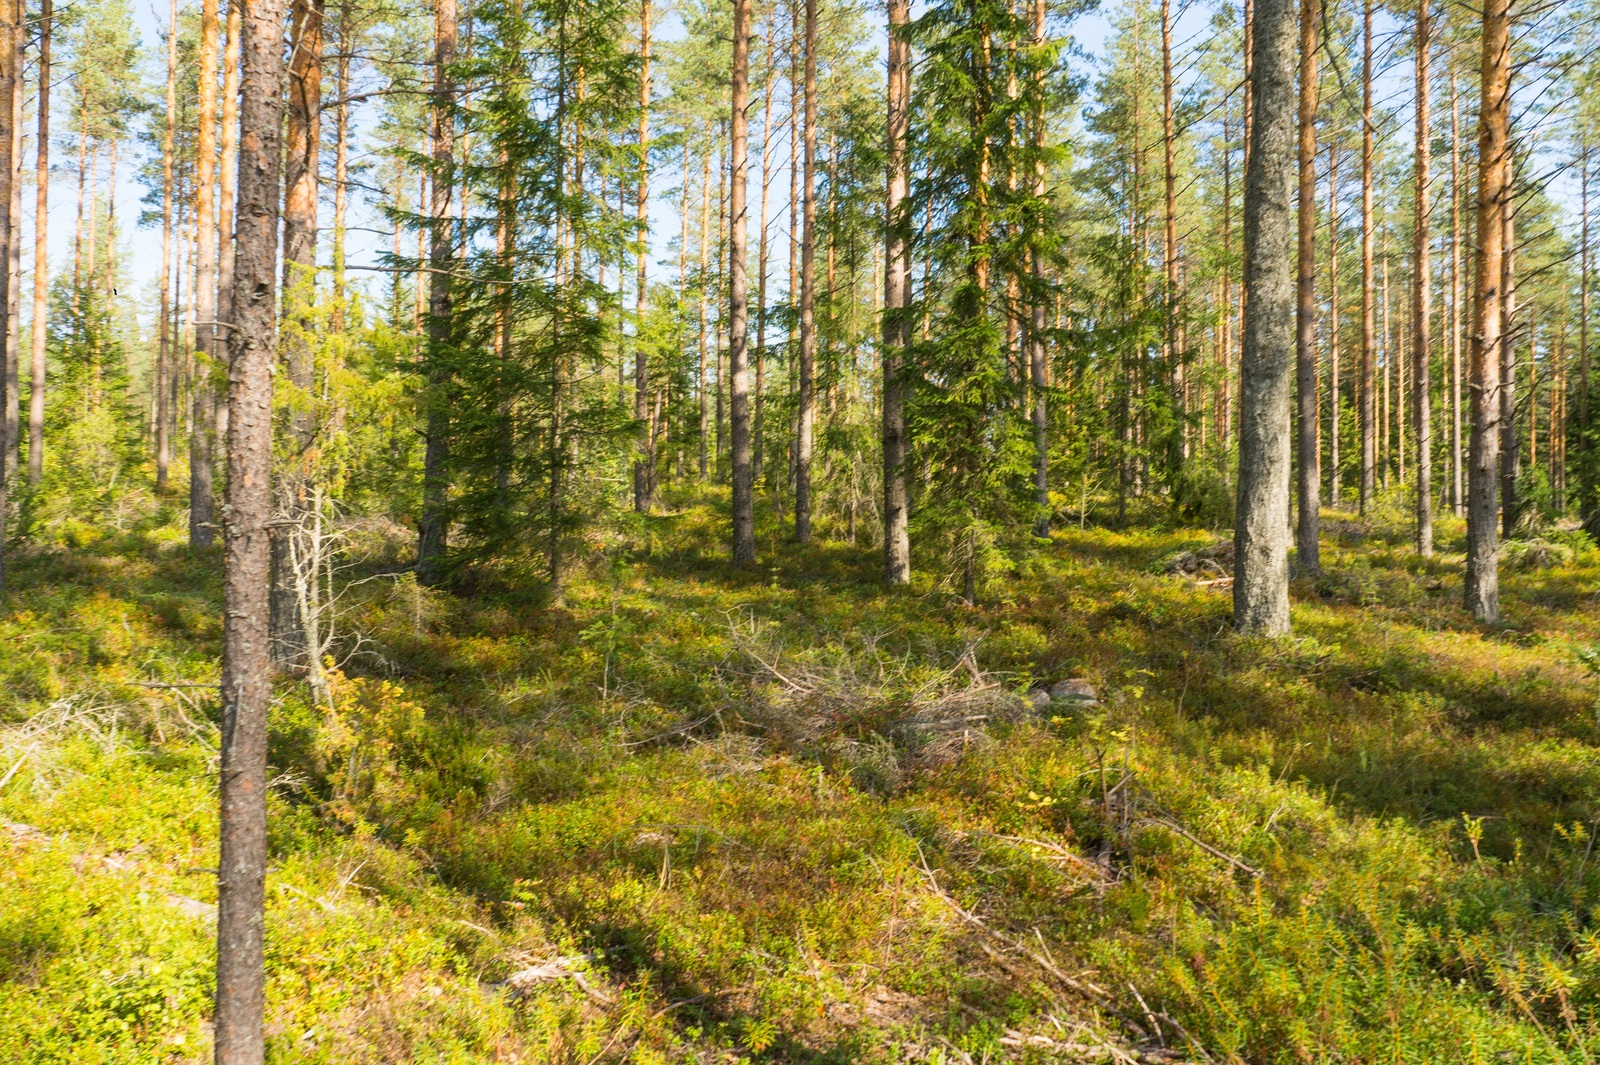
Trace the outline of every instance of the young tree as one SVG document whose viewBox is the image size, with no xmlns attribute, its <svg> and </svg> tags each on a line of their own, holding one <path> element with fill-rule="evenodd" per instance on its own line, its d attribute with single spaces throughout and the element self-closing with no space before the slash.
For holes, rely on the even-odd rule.
<svg viewBox="0 0 1600 1065">
<path fill-rule="evenodd" d="M 1290 323 L 1294 320 L 1292 197 L 1295 165 L 1294 126 L 1295 11 L 1292 0 L 1255 0 L 1251 93 L 1255 104 L 1245 188 L 1244 235 L 1246 307 L 1241 362 L 1241 430 L 1235 548 L 1234 625 L 1243 634 L 1282 635 L 1290 630 L 1287 553 L 1289 462 L 1289 401 L 1294 349 Z"/>
<path fill-rule="evenodd" d="M 171 309 L 171 258 L 173 227 L 174 146 L 177 115 L 178 29 L 178 0 L 172 0 L 169 10 L 166 49 L 166 94 L 165 121 L 162 145 L 162 244 L 159 306 L 158 347 L 154 369 L 154 387 L 157 393 L 156 408 L 156 485 L 158 492 L 166 487 L 170 454 L 168 430 L 170 416 L 167 383 L 172 364 Z"/>
<path fill-rule="evenodd" d="M 1467 506 L 1466 608 L 1479 622 L 1492 623 L 1499 620 L 1496 503 L 1500 456 L 1502 407 L 1500 368 L 1503 321 L 1505 236 L 1504 215 L 1510 192 L 1507 179 L 1509 171 L 1510 69 L 1509 0 L 1486 0 L 1482 12 L 1478 152 L 1477 231 L 1479 244 L 1471 355 L 1471 414 L 1470 461 Z"/>
<path fill-rule="evenodd" d="M 53 14 L 52 0 L 42 0 L 40 14 L 40 35 L 38 69 L 36 199 L 32 322 L 30 361 L 29 452 L 28 476 L 30 484 L 38 485 L 43 472 L 43 435 L 46 397 L 46 354 L 49 281 L 47 235 L 48 226 L 51 45 Z"/>
<path fill-rule="evenodd" d="M 1376 349 L 1374 242 L 1375 219 L 1373 198 L 1374 166 L 1373 75 L 1372 51 L 1373 39 L 1373 0 L 1363 0 L 1362 108 L 1361 334 L 1362 338 L 1359 387 L 1360 455 L 1359 509 L 1365 515 L 1373 501 L 1376 485 L 1377 451 L 1377 416 L 1375 383 Z"/>
<path fill-rule="evenodd" d="M 1425 558 L 1433 555 L 1432 475 L 1431 353 L 1430 192 L 1431 177 L 1430 56 L 1431 43 L 1430 0 L 1418 0 L 1414 44 L 1416 52 L 1415 90 L 1416 94 L 1414 183 L 1413 370 L 1413 409 L 1417 444 L 1416 533 L 1418 554 Z"/>
<path fill-rule="evenodd" d="M 236 242 L 229 375 L 227 506 L 224 515 L 225 595 L 221 746 L 221 851 L 218 870 L 217 985 L 214 1021 L 217 1065 L 260 1065 L 264 1057 L 264 897 L 267 850 L 266 817 L 267 712 L 271 697 L 268 627 L 272 443 L 272 371 L 277 349 L 277 271 L 284 36 L 284 0 L 238 0 L 242 15 L 238 232 Z"/>
</svg>

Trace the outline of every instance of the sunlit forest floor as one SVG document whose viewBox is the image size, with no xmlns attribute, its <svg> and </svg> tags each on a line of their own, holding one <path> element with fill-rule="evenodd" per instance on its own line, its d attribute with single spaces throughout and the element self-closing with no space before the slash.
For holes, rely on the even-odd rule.
<svg viewBox="0 0 1600 1065">
<path fill-rule="evenodd" d="M 1507 624 L 1485 631 L 1460 609 L 1461 527 L 1445 519 L 1437 560 L 1414 558 L 1403 525 L 1327 513 L 1323 578 L 1296 581 L 1293 640 L 1254 643 L 1231 635 L 1227 581 L 1166 573 L 1175 553 L 1214 543 L 1215 534 L 1173 526 L 1058 531 L 970 607 L 931 586 L 885 592 L 872 546 L 793 546 L 765 527 L 761 567 L 736 573 L 725 557 L 726 499 L 708 495 L 595 543 L 596 561 L 551 608 L 536 573 L 482 572 L 453 594 L 422 590 L 402 574 L 405 531 L 360 525 L 339 627 L 345 638 L 330 711 L 286 678 L 273 712 L 272 866 L 268 886 L 269 1060 L 353 1062 L 969 1061 L 1584 1062 L 1600 1051 L 1600 854 L 1600 688 L 1584 657 L 1600 643 L 1600 556 L 1556 547 L 1522 551 L 1504 577 Z M 0 1060 L 24 1062 L 207 1061 L 215 851 L 215 682 L 220 643 L 220 570 L 191 560 L 170 512 L 154 512 L 118 532 L 17 559 L 0 640 Z"/>
</svg>

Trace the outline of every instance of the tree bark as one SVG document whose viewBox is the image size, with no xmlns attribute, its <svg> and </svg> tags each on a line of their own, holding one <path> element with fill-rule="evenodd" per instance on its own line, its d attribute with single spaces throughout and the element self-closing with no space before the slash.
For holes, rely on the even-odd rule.
<svg viewBox="0 0 1600 1065">
<path fill-rule="evenodd" d="M 1164 211 L 1163 266 L 1165 322 L 1165 345 L 1168 364 L 1168 375 L 1177 417 L 1181 456 L 1187 458 L 1187 433 L 1182 358 L 1178 345 L 1179 302 L 1177 244 L 1175 147 L 1176 138 L 1173 93 L 1171 0 L 1161 0 L 1161 29 Z"/>
<path fill-rule="evenodd" d="M 1432 336 L 1431 331 L 1430 191 L 1431 177 L 1430 52 L 1431 47 L 1430 0 L 1418 0 L 1415 36 L 1416 64 L 1416 115 L 1414 195 L 1413 349 L 1412 406 L 1416 436 L 1416 494 L 1417 550 L 1424 559 L 1433 555 L 1433 539 L 1431 385 L 1430 360 Z"/>
<path fill-rule="evenodd" d="M 1360 439 L 1361 443 L 1359 509 L 1364 516 L 1371 505 L 1376 487 L 1377 443 L 1375 372 L 1376 357 L 1373 178 L 1374 148 L 1372 72 L 1372 0 L 1363 0 L 1362 124 L 1362 177 L 1361 292 L 1362 338 L 1360 373 Z"/>
<path fill-rule="evenodd" d="M 1241 378 L 1242 406 L 1240 467 L 1235 542 L 1234 625 L 1240 633 L 1274 635 L 1290 630 L 1287 554 L 1290 421 L 1289 406 L 1294 347 L 1290 324 L 1294 319 L 1293 240 L 1295 8 L 1292 0 L 1255 0 L 1252 76 L 1255 111 L 1245 193 L 1244 236 L 1247 308 L 1244 326 Z"/>
<path fill-rule="evenodd" d="M 1484 0 L 1481 36 L 1477 221 L 1479 247 L 1471 356 L 1472 419 L 1467 507 L 1466 609 L 1481 623 L 1499 621 L 1496 504 L 1502 419 L 1500 361 L 1503 320 L 1505 233 L 1503 218 L 1510 192 L 1507 186 L 1509 145 L 1510 83 L 1509 0 Z"/>
<path fill-rule="evenodd" d="M 769 14 L 767 22 L 761 159 L 761 192 L 759 222 L 757 337 L 755 356 L 754 410 L 752 441 L 752 484 L 762 484 L 765 444 L 765 401 L 768 307 L 769 254 L 770 250 L 768 235 L 771 173 L 772 123 L 775 53 L 775 11 Z"/>
<path fill-rule="evenodd" d="M 1316 124 L 1318 105 L 1318 67 L 1317 50 L 1321 0 L 1301 0 L 1300 21 L 1298 240 L 1296 325 L 1297 329 L 1296 351 L 1298 418 L 1298 486 L 1299 508 L 1296 536 L 1297 556 L 1300 569 L 1311 576 L 1320 573 L 1320 453 L 1316 422 L 1319 409 L 1316 304 L 1316 171 Z"/>
<path fill-rule="evenodd" d="M 814 313 L 816 200 L 815 175 L 817 98 L 816 72 L 817 0 L 805 0 L 803 167 L 799 360 L 798 429 L 796 443 L 795 508 L 795 538 L 803 544 L 811 540 L 811 472 L 815 410 L 814 392 L 816 337 Z"/>
<path fill-rule="evenodd" d="M 171 0 L 167 33 L 166 104 L 162 151 L 162 244 L 159 298 L 158 345 L 154 370 L 156 397 L 156 488 L 159 493 L 167 487 L 170 454 L 168 377 L 172 364 L 171 311 L 171 263 L 177 68 L 178 8 L 177 0 Z"/>
<path fill-rule="evenodd" d="M 0 3 L 0 121 L 6 125 L 0 132 L 0 240 L 9 245 L 11 234 L 18 221 L 12 210 L 12 185 L 15 179 L 13 98 L 22 91 L 20 68 L 16 61 L 15 43 L 23 33 L 24 10 L 21 1 Z M 5 519 L 10 482 L 9 470 L 0 461 L 0 592 L 4 592 L 6 571 L 4 551 Z M 0 328 L 9 327 L 11 315 L 11 291 L 13 280 L 9 269 L 0 269 L 0 311 L 8 319 Z M 9 391 L 7 375 L 0 371 L 0 407 Z M 0 439 L 0 451 L 8 451 L 4 441 Z"/>
<path fill-rule="evenodd" d="M 48 333 L 48 255 L 47 242 L 49 175 L 49 142 L 51 47 L 53 14 L 52 0 L 42 0 L 40 15 L 40 39 L 36 162 L 36 198 L 30 379 L 28 476 L 30 484 L 37 485 L 42 477 L 43 461 L 43 430 L 46 396 L 46 344 Z"/>
<path fill-rule="evenodd" d="M 1462 353 L 1463 315 L 1461 196 L 1460 142 L 1460 119 L 1458 75 L 1452 62 L 1451 81 L 1451 333 L 1450 341 L 1451 359 L 1451 505 L 1455 514 L 1461 516 L 1464 506 L 1462 432 Z"/>
<path fill-rule="evenodd" d="M 1342 419 L 1340 377 L 1340 325 L 1339 320 L 1340 298 L 1338 282 L 1338 239 L 1339 213 L 1336 144 L 1328 146 L 1329 188 L 1328 222 L 1329 302 L 1329 380 L 1330 388 L 1329 421 L 1330 504 L 1337 509 L 1341 504 L 1341 451 L 1340 432 Z"/>
<path fill-rule="evenodd" d="M 341 0 L 338 36 L 339 48 L 336 70 L 334 207 L 333 227 L 332 268 L 333 295 L 332 328 L 335 333 L 344 332 L 346 317 L 346 227 L 348 192 L 348 163 L 350 136 L 350 69 L 355 42 L 352 21 L 353 0 Z"/>
<path fill-rule="evenodd" d="M 735 565 L 751 565 L 755 560 L 749 383 L 747 250 L 748 226 L 747 205 L 750 6 L 750 0 L 733 0 L 733 59 L 731 105 L 731 185 L 729 195 L 729 323 L 732 508 L 732 560 Z"/>
<path fill-rule="evenodd" d="M 457 0 L 435 0 L 435 39 L 433 104 L 432 108 L 433 170 L 431 185 L 428 308 L 428 370 L 423 512 L 419 522 L 418 577 L 425 584 L 437 584 L 442 577 L 441 562 L 447 543 L 447 469 L 450 422 L 447 393 L 452 377 L 447 365 L 447 348 L 450 341 L 451 290 L 448 272 L 452 250 L 450 209 L 454 144 L 453 87 L 451 66 L 455 59 L 457 32 Z"/>
<path fill-rule="evenodd" d="M 217 1065 L 259 1065 L 263 1061 L 264 961 L 264 894 L 267 855 L 266 788 L 267 715 L 271 692 L 268 640 L 269 551 L 266 528 L 271 514 L 272 372 L 277 346 L 276 270 L 279 216 L 284 34 L 283 0 L 240 0 L 243 28 L 238 189 L 240 223 L 235 254 L 234 327 L 229 333 L 229 409 L 227 505 L 224 512 L 225 594 L 221 745 L 221 849 L 218 877 L 218 938 L 215 1058 Z"/>
<path fill-rule="evenodd" d="M 196 337 L 197 384 L 192 393 L 192 417 L 196 435 L 205 437 L 207 443 L 198 451 L 205 457 L 206 473 L 204 488 L 208 502 L 211 491 L 209 472 L 212 442 L 215 438 L 215 395 L 211 385 L 218 346 L 216 283 L 215 175 L 217 111 L 217 68 L 219 37 L 218 0 L 202 0 L 199 50 L 200 54 L 197 111 L 195 202 L 196 238 L 196 273 L 193 297 L 198 326 Z"/>
<path fill-rule="evenodd" d="M 1047 127 L 1043 63 L 1036 59 L 1033 80 L 1034 102 L 1030 118 L 1033 138 L 1033 206 L 1037 213 L 1030 251 L 1030 267 L 1034 290 L 1031 302 L 1030 361 L 1029 371 L 1033 397 L 1032 410 L 1034 454 L 1035 536 L 1049 536 L 1050 527 L 1047 374 L 1045 339 L 1046 325 L 1045 273 L 1043 231 L 1047 221 L 1045 150 Z M 1032 16 L 1033 46 L 1041 51 L 1045 44 L 1046 0 L 1034 0 Z M 1169 233 L 1171 251 L 1176 249 L 1175 230 Z M 1167 88 L 1170 101 L 1170 65 L 1169 61 Z M 1168 153 L 1171 157 L 1171 132 L 1169 128 Z M 1169 194 L 1169 209 L 1174 199 Z"/>
<path fill-rule="evenodd" d="M 636 271 L 634 418 L 646 429 L 633 468 L 634 507 L 638 513 L 647 513 L 651 506 L 650 464 L 652 460 L 653 428 L 648 425 L 649 405 L 649 365 L 644 343 L 644 334 L 648 310 L 647 267 L 649 248 L 648 206 L 650 173 L 649 152 L 651 89 L 651 0 L 641 0 L 640 45 L 640 84 L 638 137 L 639 167 L 636 196 L 636 239 L 638 243 Z"/>
<path fill-rule="evenodd" d="M 1518 384 L 1516 317 L 1514 195 L 1513 148 L 1507 147 L 1501 220 L 1504 229 L 1502 262 L 1500 355 L 1501 363 L 1501 429 L 1502 435 L 1500 459 L 1502 537 L 1508 539 L 1514 535 L 1521 515 L 1518 481 L 1521 467 L 1516 398 Z"/>
<path fill-rule="evenodd" d="M 911 578 L 906 473 L 905 403 L 907 386 L 903 374 L 912 325 L 905 313 L 910 299 L 909 219 L 906 214 L 908 187 L 906 152 L 909 123 L 910 85 L 909 0 L 888 0 L 888 54 L 886 96 L 886 232 L 882 370 L 884 379 L 881 424 L 884 506 L 884 575 L 890 585 L 907 584 Z"/>
</svg>

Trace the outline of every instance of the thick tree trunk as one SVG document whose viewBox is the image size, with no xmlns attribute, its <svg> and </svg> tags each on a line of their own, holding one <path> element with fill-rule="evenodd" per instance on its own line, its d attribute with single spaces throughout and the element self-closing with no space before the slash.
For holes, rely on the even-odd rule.
<svg viewBox="0 0 1600 1065">
<path fill-rule="evenodd" d="M 805 0 L 803 178 L 800 298 L 799 313 L 799 401 L 796 443 L 795 507 L 795 537 L 801 543 L 810 542 L 812 509 L 811 472 L 815 410 L 814 388 L 816 343 L 814 311 L 815 295 L 815 245 L 816 211 L 815 169 L 817 101 L 816 69 L 817 65 L 817 0 Z"/>
<path fill-rule="evenodd" d="M 1316 122 L 1318 106 L 1318 72 L 1317 49 L 1321 0 L 1301 0 L 1300 20 L 1298 241 L 1296 322 L 1297 328 L 1296 354 L 1298 419 L 1298 486 L 1299 508 L 1296 538 L 1298 564 L 1306 574 L 1320 573 L 1320 453 L 1316 422 L 1319 409 L 1316 304 L 1316 172 Z"/>
<path fill-rule="evenodd" d="M 30 484 L 38 484 L 42 476 L 43 462 L 43 430 L 46 396 L 46 344 L 48 332 L 48 260 L 47 237 L 49 181 L 49 141 L 51 48 L 53 13 L 52 0 L 42 0 L 40 14 L 40 48 L 38 74 L 36 193 L 32 327 L 30 360 L 29 445 L 28 479 Z M 165 432 L 163 425 L 157 431 Z"/>
<path fill-rule="evenodd" d="M 1376 353 L 1373 184 L 1374 146 L 1372 68 L 1372 0 L 1364 0 L 1363 10 L 1362 119 L 1362 180 L 1361 289 L 1362 337 L 1360 373 L 1360 513 L 1366 514 L 1375 494 L 1377 466 Z"/>
<path fill-rule="evenodd" d="M 452 249 L 450 216 L 454 143 L 453 84 L 451 66 L 454 62 L 457 36 L 457 0 L 435 0 L 434 100 L 432 109 L 433 173 L 431 189 L 428 306 L 428 371 L 424 465 L 423 510 L 419 523 L 418 580 L 434 585 L 442 578 L 441 563 L 447 540 L 447 469 L 450 421 L 448 389 L 451 379 L 446 357 L 451 331 L 451 296 L 449 271 Z"/>
<path fill-rule="evenodd" d="M 1240 465 L 1235 543 L 1234 625 L 1241 633 L 1275 635 L 1290 631 L 1287 548 L 1290 470 L 1290 387 L 1295 358 L 1290 323 L 1294 320 L 1293 239 L 1295 10 L 1292 0 L 1255 0 L 1252 76 L 1255 111 L 1245 193 L 1246 316 L 1244 326 L 1241 378 L 1242 405 Z"/>
<path fill-rule="evenodd" d="M 886 235 L 883 328 L 882 470 L 884 499 L 884 575 L 889 584 L 907 584 L 911 578 L 906 473 L 907 454 L 905 417 L 906 385 L 903 375 L 911 328 L 905 312 L 910 299 L 909 219 L 906 214 L 908 190 L 906 147 L 909 124 L 910 85 L 909 0 L 888 0 L 888 57 L 886 95 Z"/>
<path fill-rule="evenodd" d="M 1502 416 L 1500 362 L 1503 322 L 1505 235 L 1503 220 L 1508 199 L 1510 91 L 1509 0 L 1486 0 L 1483 10 L 1480 74 L 1477 225 L 1479 248 L 1471 355 L 1472 420 L 1467 508 L 1466 609 L 1480 622 L 1491 623 L 1499 620 L 1496 503 Z"/>
<path fill-rule="evenodd" d="M 646 429 L 633 468 L 634 508 L 639 513 L 647 513 L 651 506 L 650 466 L 653 458 L 653 427 L 649 425 L 649 365 L 644 343 L 644 335 L 648 311 L 647 264 L 649 249 L 648 207 L 650 174 L 649 151 L 651 88 L 651 0 L 641 0 L 640 47 L 640 86 L 638 135 L 639 169 L 636 194 L 636 239 L 638 243 L 636 269 L 634 418 Z"/>
<path fill-rule="evenodd" d="M 747 204 L 750 0 L 733 0 L 733 59 L 731 105 L 731 160 L 729 268 L 730 389 L 733 564 L 748 565 L 755 561 L 749 384 L 747 250 L 748 227 Z"/>
<path fill-rule="evenodd" d="M 272 373 L 277 347 L 276 269 L 279 215 L 284 32 L 283 0 L 238 0 L 243 14 L 242 80 L 240 97 L 239 226 L 235 255 L 234 328 L 229 331 L 229 409 L 227 504 L 224 512 L 225 592 L 221 743 L 221 849 L 218 878 L 218 938 L 215 1058 L 217 1065 L 259 1065 L 263 1061 L 264 959 L 264 892 L 267 854 L 266 805 L 267 710 L 272 696 L 268 641 L 269 549 L 266 527 L 271 515 Z"/>
<path fill-rule="evenodd" d="M 1432 339 L 1431 330 L 1430 192 L 1431 174 L 1430 58 L 1431 40 L 1429 0 L 1418 3 L 1415 37 L 1416 63 L 1416 100 L 1413 314 L 1413 408 L 1416 437 L 1416 510 L 1418 554 L 1425 558 L 1433 555 L 1432 445 L 1430 356 Z"/>
</svg>

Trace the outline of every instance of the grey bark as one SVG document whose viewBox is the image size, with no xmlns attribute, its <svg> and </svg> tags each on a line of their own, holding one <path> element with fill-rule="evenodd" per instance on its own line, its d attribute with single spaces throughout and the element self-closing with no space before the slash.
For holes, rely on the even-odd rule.
<svg viewBox="0 0 1600 1065">
<path fill-rule="evenodd" d="M 1320 451 L 1317 428 L 1319 406 L 1316 301 L 1316 186 L 1316 121 L 1318 106 L 1318 73 L 1317 46 L 1321 6 L 1319 0 L 1301 0 L 1300 45 L 1298 237 L 1296 337 L 1298 435 L 1298 489 L 1299 509 L 1296 530 L 1297 560 L 1302 571 L 1313 575 L 1320 572 Z"/>
<path fill-rule="evenodd" d="M 889 38 L 888 42 L 886 148 L 886 241 L 882 363 L 884 379 L 882 413 L 885 579 L 889 584 L 906 584 L 911 577 L 907 503 L 905 417 L 906 385 L 903 376 L 906 350 L 910 343 L 911 325 L 905 310 L 910 297 L 909 220 L 903 216 L 908 187 L 905 152 L 909 124 L 910 44 L 905 36 L 910 16 L 910 0 L 888 0 Z"/>
<path fill-rule="evenodd" d="M 733 58 L 731 104 L 731 184 L 729 193 L 730 389 L 732 504 L 732 559 L 735 565 L 752 565 L 756 557 L 753 522 L 753 495 L 749 382 L 747 247 L 749 225 L 747 211 L 750 0 L 733 0 Z"/>
<path fill-rule="evenodd" d="M 457 0 L 435 0 L 435 32 L 433 126 L 433 171 L 431 185 L 427 347 L 428 366 L 422 512 L 418 533 L 418 580 L 431 585 L 443 578 L 440 565 L 447 541 L 447 470 L 450 419 L 446 394 L 451 377 L 445 359 L 450 336 L 451 297 L 448 270 L 451 253 L 451 168 L 454 150 L 451 65 L 454 61 L 457 33 Z"/>
</svg>

